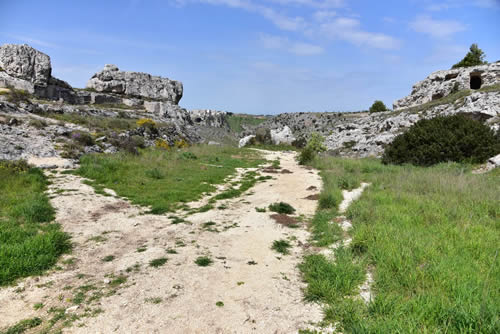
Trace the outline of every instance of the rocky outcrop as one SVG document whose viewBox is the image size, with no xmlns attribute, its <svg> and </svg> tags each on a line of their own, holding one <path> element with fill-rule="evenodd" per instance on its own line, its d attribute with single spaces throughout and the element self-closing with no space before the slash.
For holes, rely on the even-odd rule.
<svg viewBox="0 0 500 334">
<path fill-rule="evenodd" d="M 42 86 L 46 86 L 51 76 L 51 64 L 49 56 L 25 44 L 24 45 L 7 44 L 0 46 L 0 66 L 5 73 L 12 77 L 30 82 L 34 85 Z"/>
<path fill-rule="evenodd" d="M 97 92 L 121 94 L 131 96 L 148 98 L 178 104 L 183 94 L 183 86 L 181 82 L 172 80 L 158 76 L 153 76 L 147 73 L 135 72 L 121 71 L 114 65 L 105 65 L 104 69 L 100 72 L 94 74 L 88 82 L 86 88 L 95 90 Z"/>
<path fill-rule="evenodd" d="M 244 147 L 250 143 L 256 136 L 254 135 L 249 135 L 244 137 L 239 140 L 239 143 L 238 147 L 240 148 Z"/>
<path fill-rule="evenodd" d="M 296 139 L 291 130 L 287 125 L 283 129 L 279 130 L 271 130 L 270 132 L 271 136 L 271 140 L 275 145 L 284 144 L 291 145 Z"/>
<path fill-rule="evenodd" d="M 189 113 L 191 119 L 194 125 L 199 126 L 211 127 L 218 128 L 228 128 L 229 126 L 227 120 L 227 113 L 223 111 L 212 110 L 208 109 L 203 109 L 201 110 L 190 110 Z"/>
<path fill-rule="evenodd" d="M 410 95 L 394 102 L 393 106 L 394 110 L 412 107 L 433 101 L 441 99 L 455 92 L 468 89 L 477 90 L 485 86 L 490 86 L 500 82 L 500 62 L 491 63 L 491 64 L 446 70 L 434 72 L 425 79 L 415 84 Z"/>
</svg>

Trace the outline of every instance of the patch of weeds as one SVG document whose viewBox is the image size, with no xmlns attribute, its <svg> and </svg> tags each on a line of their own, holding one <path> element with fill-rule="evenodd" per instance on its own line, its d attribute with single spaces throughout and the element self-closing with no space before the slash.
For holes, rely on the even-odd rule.
<svg viewBox="0 0 500 334">
<path fill-rule="evenodd" d="M 275 240 L 272 245 L 271 249 L 272 249 L 281 254 L 286 255 L 290 253 L 289 249 L 293 246 L 286 240 L 282 239 L 280 240 Z"/>
<path fill-rule="evenodd" d="M 108 240 L 107 238 L 101 235 L 97 235 L 99 236 L 90 237 L 92 238 L 87 239 L 87 242 L 92 241 L 99 243 L 100 242 L 104 242 Z"/>
<path fill-rule="evenodd" d="M 225 210 L 229 208 L 228 207 L 226 204 L 222 204 L 218 206 L 217 209 L 221 210 Z"/>
<path fill-rule="evenodd" d="M 290 204 L 283 202 L 277 202 L 279 203 L 274 203 L 270 205 L 269 206 L 270 211 L 276 212 L 280 214 L 293 214 L 296 210 Z"/>
<path fill-rule="evenodd" d="M 133 272 L 131 271 L 138 272 L 140 271 L 140 264 L 138 263 L 134 264 L 133 266 L 127 267 L 125 271 L 128 273 Z"/>
<path fill-rule="evenodd" d="M 176 247 L 185 247 L 186 245 L 183 240 L 176 240 L 176 244 L 175 242 Z"/>
<path fill-rule="evenodd" d="M 111 287 L 115 287 L 120 285 L 126 282 L 127 280 L 127 276 L 121 275 L 119 275 L 119 276 L 111 280 L 109 284 Z"/>
<path fill-rule="evenodd" d="M 273 159 L 271 166 L 271 167 L 275 169 L 279 169 L 280 167 L 280 160 L 278 159 L 274 160 Z"/>
<path fill-rule="evenodd" d="M 40 302 L 41 303 L 35 303 L 33 307 L 35 310 L 38 310 L 44 307 L 44 304 Z"/>
<path fill-rule="evenodd" d="M 28 123 L 29 125 L 38 129 L 42 129 L 48 126 L 47 122 L 43 120 L 39 119 L 32 119 L 34 118 L 30 119 L 29 123 Z"/>
<path fill-rule="evenodd" d="M 243 285 L 246 283 L 242 281 L 238 281 L 237 284 L 239 286 Z"/>
<path fill-rule="evenodd" d="M 147 249 L 147 247 L 145 246 L 140 246 L 142 247 L 138 247 L 136 250 L 136 252 L 141 253 L 141 252 L 145 252 Z"/>
<path fill-rule="evenodd" d="M 177 224 L 184 223 L 187 221 L 182 218 L 175 216 L 169 216 L 168 218 L 172 220 L 172 224 Z"/>
<path fill-rule="evenodd" d="M 100 260 L 103 262 L 110 262 L 114 260 L 115 258 L 115 256 L 111 255 L 109 255 L 104 257 Z"/>
<path fill-rule="evenodd" d="M 67 259 L 66 259 L 60 262 L 63 264 L 66 265 L 73 265 L 75 262 L 75 258 L 69 258 Z"/>
<path fill-rule="evenodd" d="M 163 302 L 163 298 L 159 297 L 148 297 L 150 298 L 146 298 L 145 301 L 147 303 L 155 304 L 159 304 Z"/>
<path fill-rule="evenodd" d="M 215 305 L 218 307 L 223 307 L 224 305 L 225 304 L 221 301 L 217 301 Z"/>
<path fill-rule="evenodd" d="M 255 210 L 258 212 L 263 213 L 267 211 L 268 210 L 264 207 L 265 208 L 261 208 L 255 207 Z"/>
<path fill-rule="evenodd" d="M 198 266 L 205 267 L 210 265 L 214 262 L 213 261 L 210 257 L 206 256 L 200 256 L 194 261 Z"/>
<path fill-rule="evenodd" d="M 4 332 L 1 333 L 3 334 L 19 334 L 23 333 L 28 330 L 36 327 L 42 324 L 42 319 L 37 317 L 34 317 L 34 318 L 22 320 L 15 325 L 9 328 Z"/>
<path fill-rule="evenodd" d="M 253 260 L 251 260 L 246 263 L 249 265 L 257 265 L 258 263 Z"/>
<path fill-rule="evenodd" d="M 167 254 L 178 254 L 178 253 L 175 249 L 171 248 L 169 248 L 166 250 Z"/>
<path fill-rule="evenodd" d="M 149 262 L 149 265 L 156 268 L 162 266 L 166 263 L 167 263 L 168 259 L 166 257 L 162 257 L 160 258 L 154 259 Z"/>
<path fill-rule="evenodd" d="M 80 291 L 76 293 L 72 299 L 72 301 L 75 305 L 79 305 L 83 303 L 85 300 L 86 296 L 84 292 L 82 291 Z"/>
</svg>

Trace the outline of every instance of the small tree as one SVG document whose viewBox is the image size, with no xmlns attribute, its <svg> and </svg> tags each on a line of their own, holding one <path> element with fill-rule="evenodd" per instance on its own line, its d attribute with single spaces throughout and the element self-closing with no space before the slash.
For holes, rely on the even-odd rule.
<svg viewBox="0 0 500 334">
<path fill-rule="evenodd" d="M 299 164 L 304 165 L 312 161 L 319 152 L 323 152 L 327 150 L 326 146 L 324 144 L 325 138 L 318 133 L 313 132 L 306 146 L 301 152 L 299 156 Z"/>
<path fill-rule="evenodd" d="M 369 109 L 369 111 L 370 113 L 387 111 L 388 109 L 382 101 L 378 100 L 376 100 Z"/>
<path fill-rule="evenodd" d="M 477 44 L 476 45 L 475 43 L 470 46 L 470 50 L 463 59 L 459 62 L 452 66 L 452 69 L 463 67 L 467 67 L 472 66 L 487 64 L 487 61 L 484 60 L 485 56 L 484 52 L 479 48 Z"/>
</svg>

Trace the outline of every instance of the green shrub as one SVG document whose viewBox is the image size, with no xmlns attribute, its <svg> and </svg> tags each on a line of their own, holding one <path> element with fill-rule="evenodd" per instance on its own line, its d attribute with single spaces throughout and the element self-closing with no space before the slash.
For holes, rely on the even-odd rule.
<svg viewBox="0 0 500 334">
<path fill-rule="evenodd" d="M 71 137 L 74 141 L 86 146 L 92 146 L 94 143 L 94 141 L 92 137 L 89 133 L 80 131 L 73 131 L 71 135 Z"/>
<path fill-rule="evenodd" d="M 489 127 L 477 121 L 462 115 L 454 115 L 452 116 L 440 116 L 429 120 L 423 119 L 414 124 L 408 131 L 396 137 L 392 143 L 387 146 L 384 152 L 382 162 L 386 164 L 400 164 L 409 163 L 422 166 L 428 166 L 443 162 L 449 161 L 475 163 L 481 163 L 500 152 L 500 140 Z"/>
<path fill-rule="evenodd" d="M 214 262 L 213 261 L 210 257 L 206 256 L 200 256 L 194 261 L 198 266 L 205 267 L 210 265 Z"/>
<path fill-rule="evenodd" d="M 479 48 L 477 44 L 472 44 L 469 51 L 466 55 L 461 61 L 457 63 L 452 66 L 452 69 L 463 67 L 467 67 L 472 66 L 487 64 L 487 61 L 484 60 L 485 56 L 484 52 Z"/>
<path fill-rule="evenodd" d="M 10 91 L 7 98 L 8 102 L 16 104 L 16 105 L 20 103 L 28 103 L 31 101 L 29 100 L 31 96 L 27 91 L 23 90 L 16 89 L 12 87 L 7 87 L 11 90 Z"/>
<path fill-rule="evenodd" d="M 326 151 L 326 147 L 324 145 L 324 137 L 319 134 L 320 133 L 313 132 L 307 144 L 304 148 L 299 155 L 299 164 L 304 165 L 312 161 L 316 157 L 317 153 Z"/>
<path fill-rule="evenodd" d="M 274 203 L 270 205 L 269 206 L 270 211 L 276 212 L 282 214 L 292 214 L 296 211 L 295 210 L 290 204 L 284 202 L 280 202 L 278 203 Z"/>
<path fill-rule="evenodd" d="M 43 120 L 39 119 L 30 119 L 29 124 L 29 125 L 38 129 L 42 129 L 46 127 L 47 127 L 48 124 Z"/>
<path fill-rule="evenodd" d="M 378 100 L 376 100 L 369 109 L 369 111 L 370 113 L 387 111 L 388 109 L 382 101 Z"/>
<path fill-rule="evenodd" d="M 272 141 L 270 129 L 266 128 L 258 128 L 256 131 L 255 138 L 256 144 L 267 145 L 272 144 Z"/>
</svg>

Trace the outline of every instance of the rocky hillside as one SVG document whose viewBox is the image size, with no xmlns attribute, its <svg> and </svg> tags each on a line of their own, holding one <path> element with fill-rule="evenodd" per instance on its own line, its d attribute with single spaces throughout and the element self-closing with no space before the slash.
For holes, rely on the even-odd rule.
<svg viewBox="0 0 500 334">
<path fill-rule="evenodd" d="M 311 132 L 318 132 L 326 136 L 326 145 L 331 152 L 344 156 L 380 156 L 387 144 L 421 118 L 430 118 L 440 115 L 448 115 L 460 113 L 465 113 L 476 119 L 483 121 L 497 131 L 500 126 L 500 61 L 492 64 L 434 72 L 430 76 L 414 85 L 410 95 L 399 100 L 394 103 L 394 111 L 375 113 L 305 113 L 281 114 L 266 122 L 262 126 L 276 130 L 288 128 L 292 130 L 293 134 L 290 138 L 290 143 L 302 137 L 307 138 Z"/>
<path fill-rule="evenodd" d="M 73 132 L 78 131 L 85 133 L 93 132 L 101 134 L 96 142 L 90 140 L 78 150 L 71 149 L 70 156 L 75 158 L 79 153 L 104 151 L 112 152 L 133 142 L 143 145 L 172 145 L 183 142 L 193 143 L 221 139 L 231 135 L 225 112 L 210 110 L 200 110 L 188 111 L 179 105 L 183 92 L 183 86 L 181 82 L 145 73 L 122 71 L 115 65 L 105 65 L 104 69 L 91 77 L 85 89 L 73 88 L 67 83 L 52 76 L 51 60 L 49 56 L 27 45 L 6 44 L 0 47 L 0 111 L 3 115 L 0 121 L 0 139 L 4 144 L 0 149 L 0 159 L 17 159 L 35 155 L 42 156 L 54 156 L 60 154 L 68 154 L 68 147 L 76 146 L 71 137 Z M 149 119 L 154 122 L 137 124 L 139 119 Z"/>
</svg>

